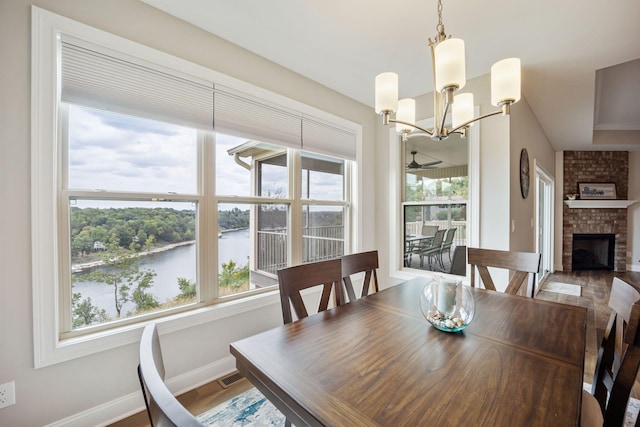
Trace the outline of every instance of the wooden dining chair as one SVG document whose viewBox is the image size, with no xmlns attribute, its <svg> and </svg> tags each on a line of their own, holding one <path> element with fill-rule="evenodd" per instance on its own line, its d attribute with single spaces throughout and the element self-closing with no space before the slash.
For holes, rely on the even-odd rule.
<svg viewBox="0 0 640 427">
<path fill-rule="evenodd" d="M 205 425 L 200 423 L 173 395 L 164 383 L 165 370 L 156 324 L 148 324 L 143 331 L 139 348 L 139 363 L 137 371 L 151 427 L 168 426 L 201 427 Z"/>
<path fill-rule="evenodd" d="M 299 291 L 318 286 L 323 287 L 318 309 L 318 313 L 327 309 L 333 291 L 335 297 L 334 299 L 336 306 L 346 303 L 341 284 L 342 280 L 341 259 L 335 259 L 298 265 L 277 270 L 280 291 L 280 295 L 284 324 L 291 323 L 293 319 L 291 309 L 292 305 L 298 319 L 307 317 L 308 313 L 301 295 Z"/>
<path fill-rule="evenodd" d="M 475 272 L 474 266 L 478 270 L 481 280 L 485 288 L 491 290 L 497 290 L 490 273 L 488 267 L 507 269 L 513 272 L 504 293 L 516 295 L 524 282 L 528 279 L 527 295 L 534 297 L 536 276 L 539 269 L 541 254 L 537 253 L 508 251 L 473 248 L 468 248 L 467 252 L 468 262 L 471 267 L 471 278 L 470 283 L 471 287 L 475 287 Z"/>
<path fill-rule="evenodd" d="M 342 256 L 341 261 L 342 279 L 349 301 L 354 301 L 356 298 L 352 281 L 351 275 L 364 272 L 364 277 L 362 285 L 361 297 L 368 295 L 372 283 L 374 292 L 378 292 L 379 290 L 377 274 L 377 270 L 379 266 L 378 255 L 378 250 L 373 251 L 363 252 Z"/>
<path fill-rule="evenodd" d="M 597 363 L 592 383 L 591 393 L 583 391 L 581 426 L 587 427 L 596 426 L 623 426 L 627 404 L 640 366 L 640 344 L 638 334 L 640 327 L 640 292 L 631 285 L 618 278 L 614 278 L 612 284 L 608 305 L 611 310 L 611 314 L 599 348 Z"/>
</svg>

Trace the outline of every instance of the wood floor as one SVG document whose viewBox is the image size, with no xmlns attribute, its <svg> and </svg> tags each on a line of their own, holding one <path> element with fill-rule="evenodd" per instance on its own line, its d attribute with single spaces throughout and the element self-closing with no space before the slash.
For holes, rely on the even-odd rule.
<svg viewBox="0 0 640 427">
<path fill-rule="evenodd" d="M 610 313 L 607 305 L 611 284 L 613 277 L 619 277 L 640 289 L 640 273 L 634 272 L 619 273 L 608 271 L 576 271 L 574 272 L 557 272 L 550 275 L 548 279 L 550 281 L 579 285 L 581 289 L 581 296 L 574 296 L 551 292 L 541 291 L 537 294 L 536 298 L 585 307 L 588 309 L 588 318 L 584 381 L 591 382 L 596 362 L 598 345 L 608 320 Z M 216 381 L 211 382 L 178 397 L 182 404 L 192 413 L 199 414 L 249 389 L 251 385 L 246 379 L 242 379 L 229 388 L 224 390 Z M 149 426 L 146 412 L 142 412 L 115 423 L 110 427 L 142 427 Z M 631 396 L 640 399 L 640 384 L 637 380 Z"/>
</svg>

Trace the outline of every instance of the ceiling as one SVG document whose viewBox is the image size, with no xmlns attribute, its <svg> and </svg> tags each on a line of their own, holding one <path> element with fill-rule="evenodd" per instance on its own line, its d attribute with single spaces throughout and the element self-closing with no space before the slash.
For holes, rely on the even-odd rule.
<svg viewBox="0 0 640 427">
<path fill-rule="evenodd" d="M 522 65 L 522 90 L 549 140 L 556 150 L 640 150 L 640 1 L 558 0 L 444 0 L 443 20 L 448 34 L 465 40 L 467 79 L 488 74 L 493 63 L 507 57 L 520 57 Z M 436 35 L 437 1 L 326 0 L 315 2 L 292 0 L 180 0 L 141 0 L 369 106 L 374 104 L 374 78 L 379 72 L 394 71 L 400 75 L 400 98 L 413 97 L 432 91 L 432 75 L 426 40 Z M 600 136 L 594 145 L 593 131 L 596 125 Z M 598 123 L 594 122 L 594 113 L 598 112 Z"/>
</svg>

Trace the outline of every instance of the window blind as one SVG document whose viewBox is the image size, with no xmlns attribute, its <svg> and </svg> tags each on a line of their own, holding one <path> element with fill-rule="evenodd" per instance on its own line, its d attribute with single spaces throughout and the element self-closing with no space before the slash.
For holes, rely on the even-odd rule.
<svg viewBox="0 0 640 427">
<path fill-rule="evenodd" d="M 249 94 L 154 64 L 78 40 L 64 36 L 61 42 L 61 101 L 176 124 L 240 136 L 255 140 L 351 160 L 355 159 L 356 133 L 323 120 Z"/>
<path fill-rule="evenodd" d="M 219 132 L 242 136 L 260 141 L 273 143 L 280 145 L 351 160 L 355 160 L 356 155 L 356 134 L 350 131 L 328 122 L 279 105 L 273 104 L 266 101 L 221 85 L 216 85 L 214 99 L 214 129 Z"/>
<path fill-rule="evenodd" d="M 256 140 L 299 149 L 302 145 L 301 114 L 292 110 L 288 110 L 281 106 L 269 103 L 245 93 L 216 84 L 214 99 L 214 131 L 230 134 Z"/>
<path fill-rule="evenodd" d="M 170 70 L 116 53 L 69 38 L 64 38 L 61 43 L 61 100 L 65 102 L 192 127 L 211 130 L 213 123 L 213 84 L 190 76 L 185 76 Z"/>
<path fill-rule="evenodd" d="M 304 116 L 302 123 L 302 134 L 303 142 L 302 147 L 304 150 L 350 160 L 356 160 L 356 135 L 354 132 L 340 128 L 330 123 L 325 122 L 315 118 Z"/>
</svg>

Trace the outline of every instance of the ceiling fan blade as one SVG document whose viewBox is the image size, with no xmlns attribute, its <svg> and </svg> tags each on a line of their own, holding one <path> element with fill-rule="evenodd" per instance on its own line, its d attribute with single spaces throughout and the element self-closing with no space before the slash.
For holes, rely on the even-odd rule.
<svg viewBox="0 0 640 427">
<path fill-rule="evenodd" d="M 425 169 L 432 168 L 432 167 L 441 163 L 443 162 L 441 160 L 437 160 L 439 161 L 435 161 L 426 163 L 420 165 L 420 168 Z"/>
</svg>

